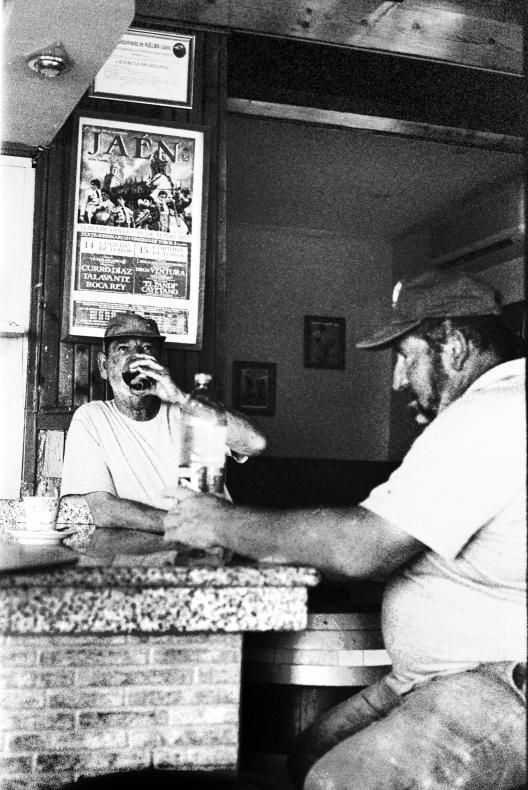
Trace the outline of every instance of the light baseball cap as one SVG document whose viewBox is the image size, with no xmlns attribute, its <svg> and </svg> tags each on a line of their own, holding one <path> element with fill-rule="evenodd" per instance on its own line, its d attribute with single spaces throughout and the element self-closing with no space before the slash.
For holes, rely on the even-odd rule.
<svg viewBox="0 0 528 790">
<path fill-rule="evenodd" d="M 103 340 L 108 341 L 116 338 L 129 337 L 142 337 L 155 339 L 163 342 L 166 338 L 160 334 L 159 329 L 155 321 L 134 313 L 119 313 L 110 319 L 106 327 Z"/>
<path fill-rule="evenodd" d="M 391 311 L 386 315 L 383 325 L 370 335 L 356 343 L 356 347 L 370 349 L 387 345 L 416 327 L 426 319 L 439 318 L 496 315 L 501 315 L 500 296 L 492 287 L 477 278 L 464 274 L 453 275 L 435 271 L 428 271 L 415 278 L 401 281 L 394 286 Z"/>
</svg>

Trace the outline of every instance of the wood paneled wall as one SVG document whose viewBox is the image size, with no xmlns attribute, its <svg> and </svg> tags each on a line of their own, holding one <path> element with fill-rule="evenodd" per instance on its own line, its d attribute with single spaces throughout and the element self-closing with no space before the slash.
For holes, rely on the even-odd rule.
<svg viewBox="0 0 528 790">
<path fill-rule="evenodd" d="M 97 371 L 97 355 L 101 348 L 100 342 L 65 343 L 61 340 L 64 274 L 68 253 L 66 241 L 69 190 L 73 178 L 72 157 L 73 118 L 69 118 L 49 149 L 41 153 L 37 161 L 37 178 L 29 369 L 23 478 L 30 486 L 43 477 L 59 477 L 61 472 L 63 439 L 75 409 L 85 402 L 106 397 L 105 387 Z M 183 110 L 124 102 L 100 100 L 85 96 L 77 110 L 140 117 L 155 121 L 207 127 L 209 135 L 208 212 L 206 256 L 203 345 L 201 351 L 166 350 L 166 361 L 176 380 L 185 389 L 190 389 L 195 371 L 204 370 L 213 373 L 219 397 L 224 398 L 225 382 L 224 314 L 225 310 L 225 142 L 226 84 L 226 35 L 185 29 L 167 22 L 162 25 L 144 18 L 136 20 L 137 26 L 196 33 L 194 100 L 192 110 Z"/>
</svg>

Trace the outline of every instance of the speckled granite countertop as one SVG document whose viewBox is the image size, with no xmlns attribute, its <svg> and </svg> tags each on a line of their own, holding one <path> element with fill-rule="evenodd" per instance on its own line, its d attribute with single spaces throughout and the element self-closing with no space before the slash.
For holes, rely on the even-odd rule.
<svg viewBox="0 0 528 790">
<path fill-rule="evenodd" d="M 122 565 L 102 561 L 99 567 L 97 558 L 80 555 L 80 565 L 54 570 L 10 573 L 0 577 L 0 634 L 113 634 L 120 633 L 157 634 L 204 631 L 209 632 L 285 630 L 305 629 L 307 616 L 307 589 L 319 583 L 319 574 L 313 569 L 274 565 L 238 564 L 222 565 L 206 557 L 201 560 L 181 558 L 178 552 L 167 551 L 143 556 L 121 556 Z M 81 552 L 95 529 L 84 499 L 62 503 L 58 521 L 61 525 L 73 527 L 76 533 L 63 543 Z M 0 500 L 0 540 L 12 542 L 10 531 L 16 524 L 17 501 Z"/>
<path fill-rule="evenodd" d="M 0 579 L 0 632 L 6 634 L 162 634 L 184 632 L 228 632 L 282 630 L 303 630 L 307 621 L 307 588 L 318 583 L 317 571 L 305 568 L 277 567 L 164 568 L 107 567 L 103 568 L 76 568 L 44 572 L 11 574 Z"/>
<path fill-rule="evenodd" d="M 98 567 L 78 567 L 26 573 L 22 572 L 0 576 L 0 590 L 19 588 L 51 587 L 56 588 L 83 588 L 95 590 L 107 588 L 224 588 L 303 587 L 313 586 L 318 583 L 319 577 L 318 572 L 311 568 L 274 565 L 236 565 L 215 568 L 207 567 L 122 567 L 118 566 Z"/>
</svg>

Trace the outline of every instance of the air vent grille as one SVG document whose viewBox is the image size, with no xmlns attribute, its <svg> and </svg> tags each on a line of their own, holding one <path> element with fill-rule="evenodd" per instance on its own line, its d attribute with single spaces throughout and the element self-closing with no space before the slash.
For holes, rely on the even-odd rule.
<svg viewBox="0 0 528 790">
<path fill-rule="evenodd" d="M 436 269 L 447 270 L 463 264 L 471 263 L 478 259 L 505 249 L 514 247 L 515 241 L 511 237 L 507 237 L 492 243 L 484 245 L 473 250 L 459 255 L 436 265 Z"/>
<path fill-rule="evenodd" d="M 439 270 L 450 270 L 458 268 L 468 273 L 477 273 L 510 260 L 522 258 L 524 254 L 524 223 L 517 226 L 506 228 L 502 231 L 476 240 L 472 243 L 454 248 L 450 251 L 431 259 L 430 265 Z"/>
</svg>

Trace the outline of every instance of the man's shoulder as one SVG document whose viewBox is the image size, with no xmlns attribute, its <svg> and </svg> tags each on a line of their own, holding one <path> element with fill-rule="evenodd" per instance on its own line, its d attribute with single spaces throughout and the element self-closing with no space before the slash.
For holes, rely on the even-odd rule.
<svg viewBox="0 0 528 790">
<path fill-rule="evenodd" d="M 424 431 L 431 439 L 443 441 L 450 436 L 454 442 L 467 441 L 467 437 L 484 434 L 491 442 L 492 436 L 505 437 L 524 436 L 523 424 L 526 420 L 526 409 L 524 360 L 513 360 L 490 369 L 471 385 L 463 395 L 452 402 Z"/>
<path fill-rule="evenodd" d="M 73 416 L 72 421 L 79 422 L 91 422 L 96 421 L 104 415 L 108 418 L 110 416 L 115 412 L 115 405 L 113 400 L 106 401 L 98 400 L 94 400 L 78 407 Z"/>
<path fill-rule="evenodd" d="M 524 436 L 523 425 L 526 419 L 525 374 L 525 360 L 518 359 L 498 365 L 490 369 L 476 380 L 462 395 L 454 400 L 427 426 L 413 444 L 413 448 L 422 448 L 429 453 L 431 447 L 450 447 L 463 442 L 468 443 L 468 437 L 484 435 L 490 439 L 495 432 L 503 436 L 507 434 Z"/>
<path fill-rule="evenodd" d="M 526 367 L 524 359 L 515 359 L 498 365 L 488 370 L 473 383 L 460 400 L 463 404 L 475 408 L 495 408 L 510 409 L 514 403 L 525 405 L 525 373 Z"/>
<path fill-rule="evenodd" d="M 475 382 L 470 389 L 478 390 L 492 388 L 498 385 L 504 385 L 509 386 L 514 389 L 524 385 L 526 374 L 526 359 L 523 357 L 501 363 L 491 368 L 481 375 Z"/>
</svg>

